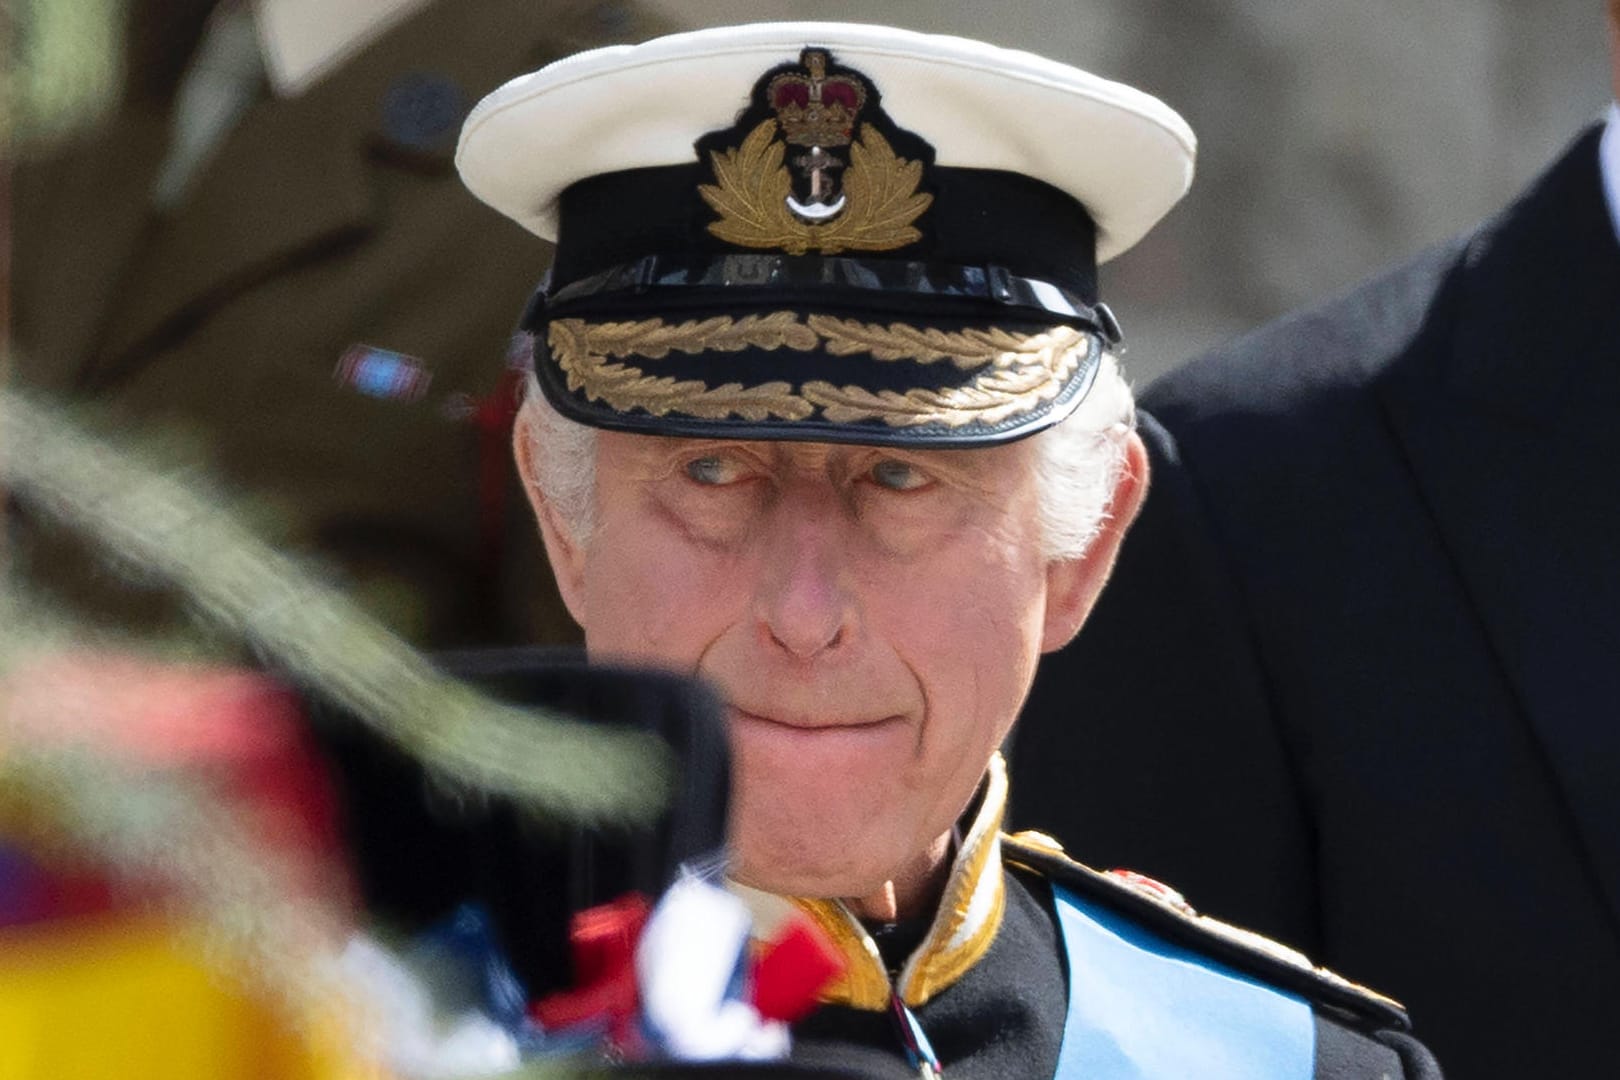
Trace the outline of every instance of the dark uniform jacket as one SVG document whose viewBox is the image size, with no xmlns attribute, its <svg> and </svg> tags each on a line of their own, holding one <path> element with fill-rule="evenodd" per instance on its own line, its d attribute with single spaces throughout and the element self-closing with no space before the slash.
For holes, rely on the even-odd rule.
<svg viewBox="0 0 1620 1080">
<path fill-rule="evenodd" d="M 985 956 L 948 991 L 914 1011 L 949 1078 L 1167 1078 L 1174 1076 L 1255 1080 L 1272 1076 L 1297 1076 L 1302 1080 L 1439 1080 L 1440 1069 L 1424 1046 L 1411 1036 L 1406 1014 L 1394 1003 L 1344 982 L 1257 937 L 1198 918 L 1161 887 L 1132 884 L 1073 863 L 1041 838 L 1005 838 L 1007 904 L 1001 927 Z M 1144 973 L 1128 986 L 1119 972 L 1069 964 L 1054 895 L 1059 889 L 1116 918 L 1112 928 L 1128 927 L 1171 964 L 1213 967 L 1228 979 L 1256 981 L 1283 999 L 1297 999 L 1305 1021 L 1298 1034 L 1301 1048 L 1292 1070 L 1263 1039 L 1232 1033 L 1215 1005 L 1192 995 L 1177 1000 L 1175 989 Z M 911 1076 L 893 1013 L 825 1005 L 794 1029 L 799 1063 L 844 1068 L 858 1076 Z M 1068 1010 L 1078 997 L 1086 1013 L 1071 1021 Z"/>
<path fill-rule="evenodd" d="M 1042 833 L 1001 834 L 1008 781 L 1000 758 L 992 760 L 982 792 L 960 822 L 955 855 L 936 911 L 892 925 L 862 924 L 838 901 L 786 898 L 735 886 L 754 914 L 756 935 L 767 940 L 784 915 L 808 915 L 845 960 L 845 972 L 822 993 L 824 1004 L 794 1026 L 791 1060 L 750 1064 L 636 1064 L 608 1075 L 918 1077 L 909 1053 L 926 1041 L 946 1078 L 1131 1080 L 1431 1080 L 1441 1075 L 1398 1004 L 1313 966 L 1305 957 L 1265 939 L 1195 914 L 1174 891 L 1139 876 L 1099 873 L 1074 862 Z M 725 822 L 724 733 L 717 704 L 663 674 L 563 667 L 532 654 L 525 657 L 460 657 L 451 666 L 523 701 L 543 700 L 612 723 L 628 722 L 662 731 L 685 749 L 682 792 L 662 835 L 685 837 L 686 854 L 649 836 L 635 843 L 633 856 L 537 830 L 505 799 L 457 801 L 433 797 L 421 766 L 358 725 L 326 722 L 316 728 L 341 767 L 349 843 L 368 907 L 398 930 L 431 928 L 469 899 L 490 912 L 496 939 L 532 999 L 569 987 L 568 913 L 619 894 L 628 864 L 657 864 L 665 878 L 690 851 L 712 852 Z"/>
<path fill-rule="evenodd" d="M 231 489 L 251 495 L 281 538 L 342 565 L 363 601 L 417 641 L 571 640 L 575 632 L 554 595 L 533 526 L 510 476 L 510 385 L 502 383 L 507 342 L 550 250 L 466 194 L 450 158 L 465 109 L 501 81 L 567 53 L 607 42 L 637 40 L 661 29 L 625 3 L 576 0 L 540 5 L 527 0 L 439 0 L 403 21 L 297 98 L 259 100 L 226 136 L 174 212 L 154 214 L 150 192 L 170 139 L 170 99 L 201 23 L 196 2 L 132 4 L 130 91 L 107 125 L 16 169 L 11 218 L 15 225 L 14 325 L 20 385 L 102 407 L 104 430 L 156 433 L 202 452 Z M 413 357 L 432 379 L 420 400 L 368 395 L 334 377 L 341 357 L 356 344 Z M 91 610 L 121 608 L 78 579 L 73 590 L 97 596 Z"/>
<path fill-rule="evenodd" d="M 1406 1015 L 1398 1004 L 1347 982 L 1273 942 L 1197 915 L 1173 890 L 1139 876 L 1098 873 L 1067 858 L 1055 841 L 1039 833 L 999 834 L 1007 787 L 1003 764 L 994 760 L 977 803 L 959 823 L 956 854 L 937 910 L 911 923 L 875 926 L 859 922 L 837 901 L 795 900 L 845 956 L 846 972 L 822 994 L 826 1003 L 793 1028 L 795 1061 L 864 1076 L 916 1076 L 927 1046 L 947 1078 L 1083 1078 L 1087 1080 L 1237 1080 L 1438 1077 L 1440 1072 L 1424 1047 L 1409 1036 Z M 770 922 L 766 895 L 742 890 L 762 925 Z"/>
<path fill-rule="evenodd" d="M 1406 1001 L 1424 1038 L 1454 1078 L 1610 1075 L 1620 1038 L 1620 557 L 1620 247 L 1602 195 L 1594 129 L 1497 219 L 1328 305 L 1287 319 L 1175 372 L 1144 395 L 1153 487 L 1101 603 L 1077 644 L 1044 665 L 1013 751 L 1017 818 L 1056 830 L 1082 860 L 1130 865 L 1176 882 L 1200 908 L 1280 938 Z"/>
</svg>

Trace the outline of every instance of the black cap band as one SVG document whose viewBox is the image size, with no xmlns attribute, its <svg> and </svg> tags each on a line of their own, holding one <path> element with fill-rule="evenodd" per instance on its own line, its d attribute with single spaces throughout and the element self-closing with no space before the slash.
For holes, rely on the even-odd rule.
<svg viewBox="0 0 1620 1080">
<path fill-rule="evenodd" d="M 933 196 L 919 240 L 883 254 L 898 261 L 966 267 L 1017 266 L 1022 276 L 1050 283 L 1089 306 L 1098 297 L 1095 223 L 1073 197 L 1046 183 L 1019 174 L 989 169 L 958 169 L 934 166 L 926 174 L 925 187 Z M 654 252 L 680 252 L 699 257 L 737 253 L 737 247 L 712 235 L 706 228 L 716 215 L 698 198 L 697 189 L 708 177 L 696 163 L 602 174 L 569 186 L 560 196 L 558 238 L 553 270 L 557 290 Z"/>
<path fill-rule="evenodd" d="M 1031 314 L 1051 315 L 1099 332 L 1113 346 L 1122 340 L 1119 324 L 1105 304 L 1088 302 L 1056 283 L 1018 275 L 999 265 L 963 266 L 894 259 L 770 254 L 733 253 L 704 258 L 684 255 L 648 255 L 554 289 L 539 298 L 526 315 L 524 329 L 536 330 L 545 318 L 582 309 L 627 293 L 637 296 L 653 291 L 681 290 L 694 303 L 713 298 L 720 289 L 729 304 L 781 305 L 783 293 L 857 307 L 863 299 L 880 303 L 892 310 L 899 298 L 944 300 L 951 303 L 978 302 Z M 668 310 L 671 297 L 660 295 L 651 299 Z"/>
</svg>

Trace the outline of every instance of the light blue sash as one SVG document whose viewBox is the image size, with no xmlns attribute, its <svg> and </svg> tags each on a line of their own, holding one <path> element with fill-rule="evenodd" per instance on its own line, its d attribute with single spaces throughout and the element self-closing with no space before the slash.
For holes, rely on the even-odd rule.
<svg viewBox="0 0 1620 1080">
<path fill-rule="evenodd" d="M 1102 907 L 1054 885 L 1056 908 L 1070 968 L 1068 1011 L 1055 1079 L 1069 1080 L 1312 1080 L 1316 1032 L 1311 1007 L 1304 999 L 1270 987 L 1161 938 Z"/>
</svg>

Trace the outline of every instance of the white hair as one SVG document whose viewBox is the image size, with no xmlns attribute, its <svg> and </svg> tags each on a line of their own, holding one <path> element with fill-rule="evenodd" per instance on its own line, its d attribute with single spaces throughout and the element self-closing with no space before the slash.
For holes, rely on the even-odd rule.
<svg viewBox="0 0 1620 1080">
<path fill-rule="evenodd" d="M 1031 437 L 1037 446 L 1038 515 L 1044 557 L 1055 560 L 1083 557 L 1108 515 L 1112 493 L 1126 464 L 1126 442 L 1135 425 L 1135 401 L 1114 354 L 1104 351 L 1095 381 L 1079 407 L 1065 420 Z M 596 524 L 594 494 L 596 429 L 564 417 L 548 402 L 532 373 L 517 421 L 528 428 L 532 450 L 531 473 L 540 492 L 580 543 L 588 539 Z"/>
</svg>

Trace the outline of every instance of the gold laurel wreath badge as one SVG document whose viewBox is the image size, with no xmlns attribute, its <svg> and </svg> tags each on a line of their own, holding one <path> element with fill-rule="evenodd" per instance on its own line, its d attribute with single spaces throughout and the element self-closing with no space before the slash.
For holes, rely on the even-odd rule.
<svg viewBox="0 0 1620 1080">
<path fill-rule="evenodd" d="M 785 146 L 777 137 L 777 120 L 767 118 L 755 127 L 738 147 L 710 153 L 717 184 L 698 186 L 702 199 L 721 216 L 707 227 L 718 238 L 743 247 L 777 249 L 797 255 L 813 250 L 832 255 L 845 250 L 886 251 L 920 240 L 921 232 L 911 224 L 931 205 L 933 195 L 916 191 L 922 178 L 922 163 L 899 158 L 885 137 L 870 124 L 862 125 L 859 139 L 850 145 L 850 161 L 842 180 L 847 207 L 840 216 L 824 224 L 809 224 L 795 217 L 785 203 L 792 192 L 790 175 L 784 163 Z"/>
</svg>

